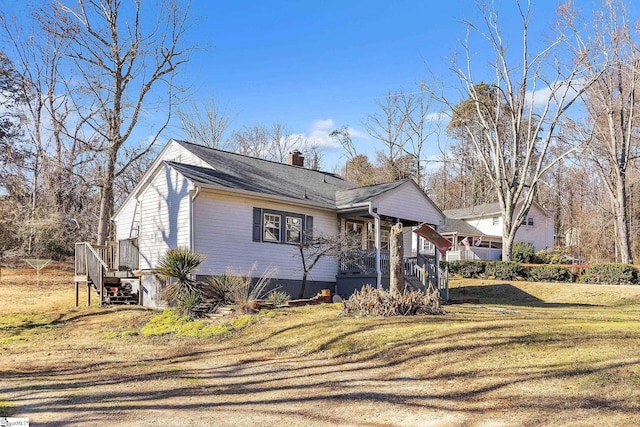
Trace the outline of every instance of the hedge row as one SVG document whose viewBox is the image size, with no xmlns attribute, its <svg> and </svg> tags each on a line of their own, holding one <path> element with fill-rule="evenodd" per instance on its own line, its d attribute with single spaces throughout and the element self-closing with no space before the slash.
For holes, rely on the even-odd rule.
<svg viewBox="0 0 640 427">
<path fill-rule="evenodd" d="M 576 281 L 584 283 L 605 284 L 640 284 L 640 276 L 638 269 L 631 265 L 612 263 L 599 263 L 593 264 L 581 275 L 574 274 L 569 268 L 558 265 L 544 264 L 531 267 L 526 267 L 517 262 L 488 261 L 474 260 L 459 260 L 461 261 L 442 262 L 442 267 L 449 266 L 449 273 L 466 278 L 487 278 L 491 277 L 498 280 L 512 280 L 519 279 L 544 282 L 572 282 Z"/>
</svg>

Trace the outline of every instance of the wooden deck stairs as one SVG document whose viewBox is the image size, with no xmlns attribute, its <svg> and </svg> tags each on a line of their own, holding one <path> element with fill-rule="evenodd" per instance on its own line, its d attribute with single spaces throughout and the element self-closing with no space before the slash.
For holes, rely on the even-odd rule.
<svg viewBox="0 0 640 427">
<path fill-rule="evenodd" d="M 124 304 L 140 304 L 140 286 L 138 270 L 138 256 L 137 239 L 128 239 L 123 241 L 109 242 L 104 246 L 93 245 L 87 242 L 76 243 L 75 250 L 75 274 L 74 278 L 76 295 L 75 304 L 79 306 L 79 292 L 80 284 L 86 284 L 87 290 L 87 305 L 91 305 L 91 294 L 96 292 L 102 306 Z"/>
</svg>

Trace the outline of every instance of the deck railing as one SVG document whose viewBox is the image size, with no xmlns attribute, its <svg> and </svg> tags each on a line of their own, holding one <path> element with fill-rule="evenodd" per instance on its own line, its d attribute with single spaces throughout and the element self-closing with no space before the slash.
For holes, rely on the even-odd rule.
<svg viewBox="0 0 640 427">
<path fill-rule="evenodd" d="M 133 271 L 139 269 L 139 257 L 138 238 L 131 238 L 118 241 L 118 257 L 117 262 L 114 266 L 115 269 L 122 270 L 129 270 Z"/>
<path fill-rule="evenodd" d="M 376 254 L 374 249 L 367 249 L 365 250 L 358 250 L 352 251 L 342 257 L 340 261 L 339 274 L 376 274 Z M 388 250 L 380 250 L 380 265 L 382 276 L 389 276 L 390 272 L 390 256 Z"/>
<path fill-rule="evenodd" d="M 75 244 L 76 267 L 75 276 L 86 276 L 93 283 L 100 295 L 101 302 L 103 300 L 104 284 L 104 274 L 108 267 L 107 263 L 103 260 L 104 251 L 104 247 L 95 248 L 89 242 L 83 242 Z"/>
</svg>

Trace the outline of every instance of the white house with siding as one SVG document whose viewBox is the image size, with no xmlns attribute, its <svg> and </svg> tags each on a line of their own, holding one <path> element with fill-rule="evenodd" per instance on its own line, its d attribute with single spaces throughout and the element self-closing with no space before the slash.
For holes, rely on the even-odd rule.
<svg viewBox="0 0 640 427">
<path fill-rule="evenodd" d="M 405 255 L 417 262 L 412 251 L 412 227 L 425 223 L 437 228 L 445 224 L 445 216 L 413 181 L 407 180 L 363 187 L 358 187 L 335 174 L 304 168 L 304 156 L 296 151 L 290 153 L 286 164 L 260 159 L 171 139 L 112 218 L 117 242 L 133 242 L 139 250 L 136 274 L 140 279 L 140 303 L 150 306 L 161 305 L 158 289 L 164 284 L 152 271 L 169 248 L 184 247 L 208 256 L 197 273 L 199 277 L 224 274 L 230 271 L 257 278 L 269 268 L 274 268 L 276 272 L 272 282 L 294 296 L 302 278 L 301 264 L 297 245 L 306 233 L 329 236 L 347 231 L 361 235 L 362 250 L 370 254 L 373 264 L 367 270 L 351 271 L 333 257 L 325 257 L 311 270 L 306 295 L 315 295 L 320 289 L 329 288 L 336 293 L 347 294 L 366 283 L 383 287 L 388 281 L 388 240 L 390 226 L 400 221 L 405 227 Z"/>
<path fill-rule="evenodd" d="M 443 211 L 447 218 L 447 224 L 440 229 L 440 233 L 451 241 L 453 245 L 446 255 L 448 261 L 467 259 L 500 260 L 502 253 L 502 238 L 503 216 L 498 202 L 467 208 Z M 553 215 L 535 201 L 530 208 L 526 222 L 516 231 L 515 241 L 531 243 L 536 251 L 554 247 L 554 232 Z"/>
</svg>

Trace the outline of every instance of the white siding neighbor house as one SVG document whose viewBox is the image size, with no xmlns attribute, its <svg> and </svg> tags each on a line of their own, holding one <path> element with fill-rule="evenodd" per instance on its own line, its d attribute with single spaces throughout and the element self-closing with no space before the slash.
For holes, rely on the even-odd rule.
<svg viewBox="0 0 640 427">
<path fill-rule="evenodd" d="M 500 260 L 502 253 L 502 235 L 503 217 L 498 203 L 489 203 L 468 208 L 443 211 L 447 218 L 447 224 L 438 231 L 450 240 L 454 244 L 445 256 L 448 261 L 469 259 L 490 260 Z M 515 241 L 531 243 L 536 251 L 554 247 L 554 235 L 553 216 L 535 201 L 530 208 L 526 222 L 521 225 L 516 234 Z"/>
<path fill-rule="evenodd" d="M 348 231 L 361 234 L 362 250 L 373 261 L 356 271 L 332 257 L 323 258 L 312 270 L 308 279 L 305 296 L 314 295 L 321 289 L 330 288 L 334 293 L 347 294 L 365 284 L 383 286 L 388 283 L 388 248 L 390 227 L 397 222 L 404 224 L 407 262 L 419 263 L 411 249 L 412 227 L 424 224 L 437 228 L 445 223 L 445 216 L 416 184 L 409 180 L 359 187 L 334 174 L 305 168 L 303 155 L 297 151 L 290 153 L 286 164 L 259 159 L 171 139 L 114 215 L 115 234 L 112 261 L 103 263 L 106 270 L 129 270 L 129 279 L 138 291 L 138 302 L 150 306 L 161 306 L 159 290 L 164 281 L 152 272 L 169 248 L 184 247 L 207 256 L 197 273 L 200 278 L 232 272 L 258 278 L 268 269 L 275 269 L 274 283 L 295 297 L 301 281 L 302 273 L 297 244 L 304 235 L 329 236 Z M 100 252 L 83 246 L 79 258 Z M 85 280 L 79 274 L 77 280 Z"/>
</svg>

